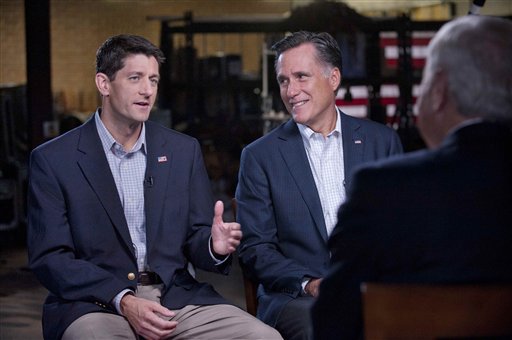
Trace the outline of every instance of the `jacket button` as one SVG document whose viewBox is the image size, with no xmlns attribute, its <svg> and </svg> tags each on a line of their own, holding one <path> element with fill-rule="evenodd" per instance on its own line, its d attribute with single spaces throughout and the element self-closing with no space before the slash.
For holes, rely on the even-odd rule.
<svg viewBox="0 0 512 340">
<path fill-rule="evenodd" d="M 136 276 L 134 273 L 130 272 L 127 276 L 128 279 L 131 280 L 135 280 Z"/>
</svg>

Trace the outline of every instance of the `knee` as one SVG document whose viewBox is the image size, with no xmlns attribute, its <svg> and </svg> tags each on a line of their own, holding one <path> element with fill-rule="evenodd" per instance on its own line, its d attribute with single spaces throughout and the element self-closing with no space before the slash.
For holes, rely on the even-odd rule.
<svg viewBox="0 0 512 340">
<path fill-rule="evenodd" d="M 272 340 L 282 340 L 283 338 L 279 332 L 277 330 L 270 326 L 258 320 L 257 324 L 256 322 L 252 330 L 252 337 L 253 339 Z"/>
</svg>

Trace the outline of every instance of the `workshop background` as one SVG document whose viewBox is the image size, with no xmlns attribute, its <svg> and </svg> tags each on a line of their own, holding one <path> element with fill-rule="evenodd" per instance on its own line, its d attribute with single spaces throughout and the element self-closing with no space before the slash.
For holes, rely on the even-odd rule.
<svg viewBox="0 0 512 340">
<path fill-rule="evenodd" d="M 0 0 L 0 329 L 0 339 L 41 339 L 41 310 L 46 291 L 26 268 L 26 191 L 28 156 L 34 147 L 80 124 L 90 116 L 101 103 L 94 82 L 96 49 L 110 36 L 122 33 L 142 34 L 162 49 L 168 58 L 161 71 L 162 79 L 158 100 L 150 119 L 198 138 L 201 143 L 215 196 L 226 203 L 226 219 L 233 220 L 230 201 L 234 194 L 240 151 L 244 146 L 289 118 L 280 100 L 274 73 L 274 56 L 268 49 L 288 31 L 302 30 L 327 31 L 339 41 L 344 55 L 343 87 L 338 93 L 337 104 L 345 113 L 382 122 L 397 130 L 407 151 L 425 147 L 415 128 L 414 104 L 421 77 L 426 45 L 439 27 L 448 20 L 468 14 L 472 1 L 388 0 L 317 1 L 298 0 Z M 217 290 L 240 307 L 245 308 L 242 274 L 235 259 L 234 271 L 227 277 L 198 272 L 198 278 L 212 283 Z M 512 18 L 512 0 L 487 0 L 479 14 Z"/>
</svg>

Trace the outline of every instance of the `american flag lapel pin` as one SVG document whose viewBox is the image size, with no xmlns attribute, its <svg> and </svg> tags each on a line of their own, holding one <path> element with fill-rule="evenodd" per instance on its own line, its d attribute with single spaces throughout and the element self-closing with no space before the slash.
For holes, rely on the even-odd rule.
<svg viewBox="0 0 512 340">
<path fill-rule="evenodd" d="M 162 163 L 167 161 L 167 157 L 165 156 L 160 156 L 158 158 L 157 157 L 158 163 Z"/>
<path fill-rule="evenodd" d="M 358 144 L 362 144 L 362 140 L 358 139 L 357 139 L 353 141 L 355 142 L 353 143 Z"/>
</svg>

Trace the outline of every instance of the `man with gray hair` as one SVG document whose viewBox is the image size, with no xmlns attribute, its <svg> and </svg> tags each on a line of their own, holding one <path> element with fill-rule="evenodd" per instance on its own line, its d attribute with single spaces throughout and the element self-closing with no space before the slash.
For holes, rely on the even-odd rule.
<svg viewBox="0 0 512 340">
<path fill-rule="evenodd" d="M 510 267 L 512 260 L 512 210 L 509 205 L 512 200 L 512 52 L 512 21 L 494 17 L 467 16 L 452 21 L 444 25 L 430 43 L 422 81 L 422 89 L 417 104 L 419 129 L 430 150 L 423 150 L 390 160 L 380 161 L 360 169 L 355 174 L 344 205 L 339 209 L 338 222 L 329 241 L 329 248 L 332 254 L 330 271 L 320 286 L 319 297 L 312 310 L 314 334 L 316 339 L 359 339 L 362 333 L 362 317 L 360 283 L 365 282 L 410 283 L 497 283 L 512 282 Z"/>
<path fill-rule="evenodd" d="M 397 134 L 390 128 L 380 123 L 348 116 L 335 106 L 336 94 L 342 79 L 342 55 L 337 41 L 330 34 L 299 31 L 287 36 L 272 47 L 277 53 L 275 68 L 281 97 L 292 118 L 247 147 L 242 151 L 238 186 L 236 191 L 238 220 L 241 224 L 244 234 L 240 249 L 240 261 L 249 275 L 260 283 L 257 316 L 266 323 L 274 327 L 288 340 L 308 339 L 311 332 L 310 308 L 318 293 L 318 285 L 327 272 L 329 261 L 327 240 L 336 222 L 337 211 L 345 196 L 345 187 L 350 186 L 353 169 L 360 164 L 402 152 L 402 146 Z"/>
</svg>

